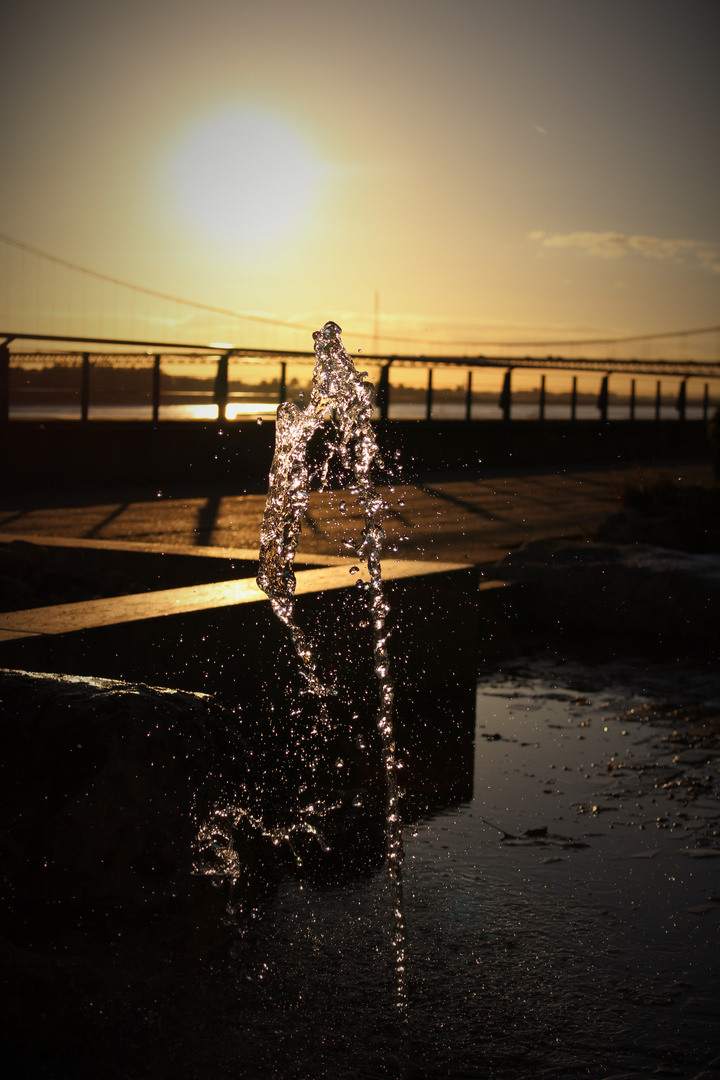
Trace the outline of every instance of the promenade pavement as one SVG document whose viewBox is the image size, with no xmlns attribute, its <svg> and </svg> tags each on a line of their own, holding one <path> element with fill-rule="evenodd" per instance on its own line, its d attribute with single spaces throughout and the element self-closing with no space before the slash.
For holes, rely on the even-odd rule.
<svg viewBox="0 0 720 1080">
<path fill-rule="evenodd" d="M 617 506 L 623 484 L 649 482 L 660 474 L 686 483 L 711 482 L 712 476 L 709 464 L 688 462 L 657 467 L 622 466 L 598 468 L 497 470 L 480 476 L 449 475 L 385 489 L 390 509 L 386 518 L 387 548 L 402 558 L 481 563 L 493 562 L 525 542 L 539 537 L 589 537 L 608 512 Z M 140 492 L 106 491 L 83 494 L 59 491 L 41 494 L 5 495 L 0 501 L 0 533 L 30 536 L 65 536 L 103 540 L 258 549 L 265 494 L 238 494 L 215 487 L 202 492 Z M 319 555 L 348 555 L 342 540 L 359 534 L 363 519 L 352 498 L 342 493 L 313 494 L 298 551 Z"/>
</svg>

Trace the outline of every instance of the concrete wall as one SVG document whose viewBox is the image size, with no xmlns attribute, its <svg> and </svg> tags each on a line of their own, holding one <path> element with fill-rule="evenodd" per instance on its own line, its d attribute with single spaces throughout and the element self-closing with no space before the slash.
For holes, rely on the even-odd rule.
<svg viewBox="0 0 720 1080">
<path fill-rule="evenodd" d="M 167 421 L 156 425 L 148 421 L 11 421 L 0 430 L 0 485 L 6 490 L 61 486 L 160 484 L 229 481 L 240 486 L 262 484 L 266 480 L 274 446 L 274 423 Z M 465 468 L 476 470 L 492 465 L 579 464 L 597 462 L 699 458 L 709 456 L 706 427 L 702 421 L 586 421 L 526 420 L 507 423 L 499 421 L 389 421 L 377 423 L 379 442 L 388 462 L 400 460 L 408 477 L 423 471 Z"/>
</svg>

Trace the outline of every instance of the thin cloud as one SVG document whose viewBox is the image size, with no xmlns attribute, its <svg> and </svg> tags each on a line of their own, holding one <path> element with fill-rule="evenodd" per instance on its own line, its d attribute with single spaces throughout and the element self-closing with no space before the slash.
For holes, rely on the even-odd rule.
<svg viewBox="0 0 720 1080">
<path fill-rule="evenodd" d="M 567 234 L 548 235 L 543 230 L 536 230 L 528 234 L 528 238 L 548 248 L 575 248 L 605 258 L 621 258 L 631 254 L 638 254 L 646 258 L 684 263 L 689 260 L 703 269 L 713 273 L 720 273 L 720 256 L 707 242 L 679 239 L 666 239 L 638 234 L 630 235 L 613 231 L 600 232 L 580 231 Z"/>
</svg>

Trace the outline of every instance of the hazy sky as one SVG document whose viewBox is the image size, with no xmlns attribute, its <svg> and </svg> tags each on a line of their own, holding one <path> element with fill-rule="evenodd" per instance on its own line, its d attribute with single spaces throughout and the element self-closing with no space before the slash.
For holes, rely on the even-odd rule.
<svg viewBox="0 0 720 1080">
<path fill-rule="evenodd" d="M 2 17 L 0 232 L 104 273 L 201 301 L 315 325 L 331 316 L 357 330 L 371 329 L 376 289 L 386 332 L 459 340 L 586 336 L 670 330 L 718 323 L 720 291 L 719 7 L 715 0 L 439 0 L 130 0 L 120 3 L 97 0 L 15 0 Z"/>
</svg>

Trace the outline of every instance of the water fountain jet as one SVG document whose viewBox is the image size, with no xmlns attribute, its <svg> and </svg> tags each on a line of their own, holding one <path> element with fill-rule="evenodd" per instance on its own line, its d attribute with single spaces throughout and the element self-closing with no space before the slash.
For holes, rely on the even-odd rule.
<svg viewBox="0 0 720 1080">
<path fill-rule="evenodd" d="M 378 692 L 376 723 L 381 742 L 381 756 L 386 789 L 386 856 L 394 926 L 393 941 L 396 982 L 396 1004 L 401 1015 L 406 1013 L 407 997 L 405 975 L 406 938 L 402 892 L 403 846 L 393 716 L 394 689 L 388 652 L 386 620 L 389 610 L 382 588 L 381 555 L 385 535 L 381 520 L 387 504 L 374 485 L 373 472 L 383 464 L 371 424 L 373 389 L 366 372 L 358 372 L 341 341 L 341 328 L 331 320 L 313 334 L 316 359 L 309 402 L 305 408 L 287 401 L 277 411 L 275 452 L 269 477 L 269 490 L 262 524 L 258 585 L 268 596 L 275 613 L 289 630 L 307 693 L 321 699 L 321 722 L 330 725 L 326 698 L 337 693 L 332 673 L 319 672 L 317 652 L 310 635 L 296 623 L 294 600 L 296 581 L 293 567 L 304 515 L 307 511 L 311 486 L 317 482 L 322 490 L 328 487 L 333 466 L 337 467 L 347 493 L 355 497 L 364 514 L 364 528 L 354 551 L 367 568 L 370 580 L 359 579 L 358 586 L 365 592 L 372 633 L 373 660 Z M 318 464 L 310 463 L 310 445 L 322 427 L 325 448 Z"/>
</svg>

